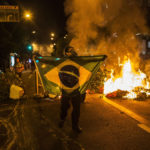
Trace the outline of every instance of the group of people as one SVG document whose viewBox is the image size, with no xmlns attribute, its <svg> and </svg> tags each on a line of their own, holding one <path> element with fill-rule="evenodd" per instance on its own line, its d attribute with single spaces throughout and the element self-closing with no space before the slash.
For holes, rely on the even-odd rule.
<svg viewBox="0 0 150 150">
<path fill-rule="evenodd" d="M 33 60 L 30 59 L 30 62 L 25 63 L 21 63 L 19 58 L 16 58 L 16 62 L 14 68 L 16 74 L 20 77 L 21 77 L 23 71 L 29 69 L 33 71 L 35 68 L 35 66 Z"/>
</svg>

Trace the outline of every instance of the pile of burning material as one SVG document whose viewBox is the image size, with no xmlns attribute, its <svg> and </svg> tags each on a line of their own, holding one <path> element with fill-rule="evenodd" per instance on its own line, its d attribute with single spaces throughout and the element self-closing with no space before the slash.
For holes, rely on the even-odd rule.
<svg viewBox="0 0 150 150">
<path fill-rule="evenodd" d="M 149 83 L 146 78 L 146 75 L 142 72 L 140 70 L 137 72 L 133 71 L 130 60 L 128 60 L 124 62 L 122 70 L 122 74 L 121 77 L 117 78 L 116 79 L 113 75 L 113 71 L 112 70 L 111 77 L 111 78 L 106 80 L 106 81 L 104 84 L 104 94 L 109 98 L 116 98 L 131 99 L 135 99 L 142 100 L 148 98 L 150 98 L 150 87 Z"/>
<path fill-rule="evenodd" d="M 146 89 L 140 91 L 140 90 L 137 91 L 135 87 L 135 90 L 131 91 L 133 92 L 118 90 L 111 93 L 106 94 L 107 99 L 108 98 L 112 98 L 110 99 L 114 98 L 117 99 L 115 98 L 128 99 L 133 99 L 140 100 L 144 100 L 148 98 L 150 98 L 150 90 Z"/>
<path fill-rule="evenodd" d="M 126 96 L 125 97 L 125 98 L 132 99 L 140 100 L 144 100 L 148 98 L 150 98 L 150 90 L 148 89 L 143 89 L 142 87 L 138 88 L 142 90 L 136 90 L 136 88 Z"/>
<path fill-rule="evenodd" d="M 118 90 L 116 91 L 115 91 L 111 93 L 106 94 L 106 97 L 109 98 L 122 98 L 128 94 L 130 93 L 127 91 Z"/>
</svg>

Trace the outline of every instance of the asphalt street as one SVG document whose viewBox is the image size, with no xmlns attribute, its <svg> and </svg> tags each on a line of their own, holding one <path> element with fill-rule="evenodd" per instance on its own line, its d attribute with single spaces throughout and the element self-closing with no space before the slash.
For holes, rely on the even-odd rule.
<svg viewBox="0 0 150 150">
<path fill-rule="evenodd" d="M 150 134 L 138 127 L 138 122 L 106 103 L 96 95 L 88 95 L 85 103 L 83 103 L 81 107 L 81 111 L 80 124 L 83 129 L 83 133 L 79 134 L 74 133 L 71 129 L 71 108 L 68 113 L 68 117 L 66 121 L 63 129 L 59 129 L 58 125 L 59 119 L 60 100 L 40 99 L 26 99 L 19 101 L 15 102 L 14 104 L 1 106 L 0 111 L 0 148 L 3 150 L 58 150 L 96 150 L 150 150 Z"/>
<path fill-rule="evenodd" d="M 73 132 L 71 128 L 71 109 L 69 110 L 67 119 L 63 128 L 62 129 L 58 128 L 60 105 L 60 100 L 44 98 L 35 98 L 30 95 L 33 95 L 33 88 L 32 83 L 34 82 L 32 76 L 30 73 L 25 75 L 31 81 L 26 83 L 25 87 L 29 89 L 26 91 L 27 97 L 21 100 L 11 101 L 5 104 L 0 104 L 0 149 L 3 150 L 150 150 L 150 134 L 138 126 L 139 122 L 130 117 L 123 112 L 117 109 L 111 105 L 107 103 L 101 98 L 97 95 L 87 95 L 86 100 L 81 106 L 80 126 L 83 128 L 83 132 L 80 134 Z"/>
</svg>

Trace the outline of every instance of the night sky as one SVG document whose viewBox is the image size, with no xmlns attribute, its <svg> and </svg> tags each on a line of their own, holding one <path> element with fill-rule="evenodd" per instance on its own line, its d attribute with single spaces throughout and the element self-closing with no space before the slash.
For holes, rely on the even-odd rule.
<svg viewBox="0 0 150 150">
<path fill-rule="evenodd" d="M 21 3 L 25 10 L 26 9 L 32 10 L 30 11 L 33 12 L 33 27 L 34 25 L 36 30 L 37 29 L 39 33 L 37 34 L 41 35 L 38 37 L 43 41 L 48 41 L 50 32 L 55 32 L 57 37 L 63 36 L 65 34 L 66 18 L 64 12 L 64 0 L 22 0 Z"/>
</svg>

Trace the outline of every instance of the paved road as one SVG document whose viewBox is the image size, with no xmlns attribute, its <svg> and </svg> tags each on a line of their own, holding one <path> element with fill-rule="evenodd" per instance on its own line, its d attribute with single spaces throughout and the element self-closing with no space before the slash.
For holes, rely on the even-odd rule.
<svg viewBox="0 0 150 150">
<path fill-rule="evenodd" d="M 29 97 L 20 101 L 12 101 L 4 105 L 0 105 L 0 150 L 85 150 L 150 150 L 150 134 L 138 127 L 138 122 L 128 116 L 122 112 L 105 102 L 97 95 L 88 95 L 85 103 L 81 107 L 81 114 L 80 123 L 83 128 L 83 133 L 79 134 L 79 135 L 71 131 L 71 108 L 68 113 L 68 117 L 63 129 L 58 128 L 60 101 L 58 100 L 35 99 L 31 98 L 35 92 L 35 86 L 34 73 L 30 72 L 23 73 L 24 86 L 26 95 Z"/>
<path fill-rule="evenodd" d="M 86 103 L 82 104 L 81 111 L 80 125 L 83 127 L 83 133 L 79 134 L 74 133 L 71 129 L 71 120 L 70 116 L 71 110 L 69 111 L 67 120 L 63 129 L 59 129 L 57 126 L 59 118 L 59 114 L 60 102 L 59 100 L 37 99 L 30 98 L 20 101 L 18 101 L 13 104 L 0 106 L 0 149 L 3 150 L 85 150 L 146 150 L 150 150 L 150 134 L 138 127 L 138 122 L 106 103 L 96 95 L 87 95 Z"/>
</svg>

